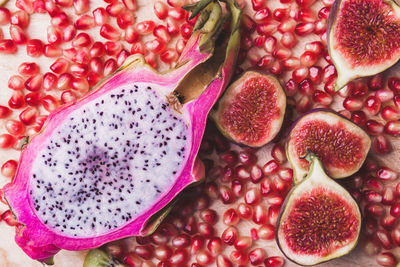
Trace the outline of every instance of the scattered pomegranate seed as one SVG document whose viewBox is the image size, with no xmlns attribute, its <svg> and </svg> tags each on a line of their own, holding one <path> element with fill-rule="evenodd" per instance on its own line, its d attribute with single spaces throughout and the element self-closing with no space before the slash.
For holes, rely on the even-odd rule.
<svg viewBox="0 0 400 267">
<path fill-rule="evenodd" d="M 231 261 L 239 265 L 244 265 L 248 262 L 248 258 L 246 253 L 241 251 L 233 250 L 230 255 L 230 259 L 233 260 Z"/>
<path fill-rule="evenodd" d="M 60 57 L 62 55 L 63 51 L 58 45 L 54 44 L 47 44 L 43 46 L 45 47 L 44 48 L 43 53 L 46 57 Z"/>
<path fill-rule="evenodd" d="M 272 256 L 274 257 L 269 257 L 264 260 L 264 263 L 265 267 L 282 267 L 284 264 L 284 259 L 282 257 L 278 256 Z"/>
<path fill-rule="evenodd" d="M 56 99 L 52 96 L 51 95 L 47 95 L 41 99 L 41 101 L 45 110 L 48 110 L 46 111 L 50 112 L 54 110 L 58 107 L 58 103 Z"/>
<path fill-rule="evenodd" d="M 4 7 L 0 7 L 0 25 L 4 25 L 10 23 L 11 14 L 9 10 L 8 9 Z"/>
<path fill-rule="evenodd" d="M 5 149 L 11 148 L 15 142 L 15 138 L 12 135 L 8 134 L 1 134 L 0 137 L 0 148 Z"/>
<path fill-rule="evenodd" d="M 64 12 L 61 12 L 57 14 L 53 16 L 52 16 L 51 20 L 51 24 L 56 27 L 64 28 L 70 24 L 70 23 L 68 15 Z"/>
<path fill-rule="evenodd" d="M 76 20 L 74 24 L 76 29 L 81 30 L 85 30 L 93 28 L 95 26 L 95 22 L 93 16 L 91 16 L 86 14 L 84 15 L 83 15 L 79 18 Z"/>
<path fill-rule="evenodd" d="M 136 28 L 137 32 L 141 35 L 146 35 L 152 33 L 155 27 L 155 23 L 152 21 L 144 21 L 136 24 Z"/>
<path fill-rule="evenodd" d="M 97 8 L 92 12 L 94 20 L 96 25 L 101 26 L 107 23 L 108 21 L 108 15 L 105 9 L 101 7 L 100 7 L 98 8 Z"/>
<path fill-rule="evenodd" d="M 347 97 L 343 102 L 343 106 L 346 110 L 353 111 L 360 110 L 362 108 L 363 104 L 362 100 L 358 98 L 354 97 Z"/>
<path fill-rule="evenodd" d="M 8 54 L 12 54 L 15 53 L 17 49 L 16 44 L 13 40 L 7 39 L 3 39 L 5 40 L 0 40 L 0 53 Z"/>
<path fill-rule="evenodd" d="M 288 32 L 294 32 L 297 24 L 295 20 L 291 18 L 287 18 L 280 23 L 278 27 L 279 32 L 283 33 Z"/>
<path fill-rule="evenodd" d="M 13 109 L 19 109 L 25 106 L 25 101 L 23 93 L 19 91 L 15 91 L 10 98 L 8 102 L 9 107 Z"/>
<path fill-rule="evenodd" d="M 20 10 L 15 12 L 11 15 L 10 20 L 11 24 L 16 25 L 24 29 L 29 25 L 30 17 L 28 13 L 24 11 Z"/>
<path fill-rule="evenodd" d="M 391 135 L 400 135 L 400 121 L 388 121 L 385 125 L 384 132 Z"/>
<path fill-rule="evenodd" d="M 378 254 L 376 258 L 377 263 L 382 266 L 394 266 L 396 263 L 396 259 L 392 253 L 390 252 L 382 252 Z"/>
<path fill-rule="evenodd" d="M 67 42 L 72 40 L 75 36 L 76 34 L 76 30 L 74 26 L 73 25 L 69 25 L 62 30 L 63 41 Z"/>
<path fill-rule="evenodd" d="M 1 219 L 6 222 L 9 226 L 17 226 L 19 224 L 15 217 L 11 211 L 12 210 L 8 210 L 2 213 L 4 214 L 1 215 Z"/>
</svg>

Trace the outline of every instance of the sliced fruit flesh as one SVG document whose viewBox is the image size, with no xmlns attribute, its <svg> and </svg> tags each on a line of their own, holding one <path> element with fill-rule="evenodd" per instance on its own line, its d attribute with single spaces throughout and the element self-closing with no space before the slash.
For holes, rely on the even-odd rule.
<svg viewBox="0 0 400 267">
<path fill-rule="evenodd" d="M 245 143 L 258 143 L 270 134 L 271 122 L 281 116 L 281 110 L 277 105 L 278 97 L 278 93 L 276 89 L 276 84 L 265 77 L 257 77 L 253 77 L 246 80 L 240 92 L 235 96 L 233 101 L 229 105 L 225 106 L 220 114 L 221 122 L 222 127 L 232 134 L 236 140 L 241 140 Z"/>
<path fill-rule="evenodd" d="M 337 17 L 337 27 L 334 32 L 335 38 L 335 47 L 339 49 L 346 59 L 351 59 L 350 63 L 353 67 L 374 65 L 397 57 L 400 52 L 400 18 L 393 10 L 392 6 L 381 0 L 349 0 L 342 2 L 342 6 Z"/>
<path fill-rule="evenodd" d="M 362 138 L 358 135 L 351 133 L 341 121 L 340 121 L 333 125 L 323 121 L 318 121 L 312 120 L 305 123 L 294 132 L 296 133 L 292 137 L 294 141 L 298 158 L 302 157 L 310 151 L 316 154 L 321 160 L 327 170 L 331 166 L 345 170 L 349 170 L 353 169 L 360 164 L 360 160 L 365 157 L 365 153 Z M 301 159 L 299 163 L 301 164 L 301 168 L 308 169 L 309 163 L 306 159 Z"/>
<path fill-rule="evenodd" d="M 357 237 L 360 222 L 355 214 L 357 214 L 353 207 L 346 202 L 341 196 L 322 187 L 317 187 L 295 200 L 294 199 L 293 209 L 282 224 L 282 230 L 287 238 L 285 240 L 288 246 L 295 254 L 306 255 L 312 255 L 324 257 L 330 254 L 338 248 L 343 247 L 354 241 Z"/>
</svg>

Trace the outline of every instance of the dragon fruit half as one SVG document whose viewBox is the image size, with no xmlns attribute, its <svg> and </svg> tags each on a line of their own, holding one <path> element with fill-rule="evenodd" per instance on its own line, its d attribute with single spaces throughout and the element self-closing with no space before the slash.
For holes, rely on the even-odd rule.
<svg viewBox="0 0 400 267">
<path fill-rule="evenodd" d="M 200 13 L 194 32 L 174 69 L 163 73 L 157 72 L 145 63 L 142 56 L 131 56 L 117 73 L 103 81 L 88 95 L 72 104 L 61 108 L 50 114 L 41 133 L 30 140 L 22 152 L 18 169 L 14 180 L 3 188 L 6 199 L 20 224 L 15 239 L 21 248 L 33 259 L 48 261 L 61 249 L 82 250 L 97 247 L 107 242 L 133 235 L 146 235 L 155 229 L 177 195 L 185 188 L 204 177 L 204 165 L 196 158 L 203 135 L 208 113 L 229 82 L 238 51 L 240 40 L 238 27 L 240 22 L 241 12 L 234 0 L 226 0 L 229 12 L 224 12 L 218 1 L 205 0 L 187 7 L 194 17 Z M 231 19 L 230 29 L 222 30 L 229 15 Z M 214 49 L 216 41 L 219 45 Z"/>
</svg>

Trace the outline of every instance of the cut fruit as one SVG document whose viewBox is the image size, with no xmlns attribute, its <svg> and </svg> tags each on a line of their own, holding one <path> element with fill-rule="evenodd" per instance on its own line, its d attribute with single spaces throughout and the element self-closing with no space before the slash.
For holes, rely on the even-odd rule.
<svg viewBox="0 0 400 267">
<path fill-rule="evenodd" d="M 341 89 L 350 81 L 359 77 L 369 76 L 380 73 L 395 64 L 400 58 L 400 6 L 391 0 L 337 0 L 332 7 L 329 17 L 328 30 L 328 46 L 329 54 L 337 70 L 338 74 L 335 90 Z"/>
<path fill-rule="evenodd" d="M 327 261 L 344 255 L 348 253 L 356 246 L 361 228 L 361 212 L 356 202 L 348 192 L 341 186 L 325 174 L 322 164 L 314 154 L 311 153 L 306 156 L 310 163 L 310 169 L 306 178 L 289 192 L 285 201 L 278 221 L 276 237 L 278 245 L 283 253 L 291 260 L 296 263 L 302 265 L 312 265 Z"/>
<path fill-rule="evenodd" d="M 219 102 L 217 110 L 211 114 L 221 132 L 233 141 L 237 143 L 252 147 L 260 147 L 271 141 L 278 133 L 282 125 L 286 107 L 286 96 L 277 78 L 273 76 L 254 71 L 247 71 L 228 88 Z"/>
<path fill-rule="evenodd" d="M 367 155 L 371 145 L 371 139 L 364 130 L 357 125 L 338 114 L 328 110 L 320 109 L 315 109 L 299 118 L 294 124 L 292 129 L 289 134 L 286 147 L 287 157 L 293 168 L 295 183 L 301 181 L 308 172 L 309 165 L 308 161 L 302 158 L 309 152 L 313 152 L 321 159 L 328 174 L 333 178 L 344 178 L 353 174 L 359 170 L 363 163 Z"/>
</svg>

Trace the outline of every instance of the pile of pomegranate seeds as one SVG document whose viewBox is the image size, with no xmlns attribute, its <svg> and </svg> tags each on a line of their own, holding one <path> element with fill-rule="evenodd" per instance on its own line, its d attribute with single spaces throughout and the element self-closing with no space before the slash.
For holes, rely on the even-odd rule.
<svg viewBox="0 0 400 267">
<path fill-rule="evenodd" d="M 179 7 L 194 2 L 190 0 L 159 0 L 152 3 L 154 18 L 139 19 L 142 8 L 135 0 L 106 0 L 96 3 L 86 0 L 18 0 L 0 8 L 0 53 L 8 56 L 23 52 L 29 60 L 18 65 L 6 84 L 10 90 L 10 98 L 0 104 L 0 117 L 4 126 L 0 135 L 0 148 L 6 150 L 19 150 L 26 142 L 26 136 L 33 136 L 40 131 L 49 113 L 61 105 L 73 102 L 85 94 L 98 82 L 115 71 L 130 54 L 141 53 L 150 65 L 158 69 L 166 69 L 174 64 L 183 50 L 197 20 L 188 20 L 188 13 Z M 201 156 L 207 166 L 207 179 L 205 183 L 186 193 L 170 215 L 154 234 L 145 238 L 132 238 L 106 245 L 106 251 L 130 266 L 234 266 L 282 266 L 285 260 L 274 244 L 275 225 L 281 205 L 292 184 L 293 172 L 286 161 L 283 140 L 259 150 L 245 149 L 230 144 L 211 126 L 203 142 Z M 240 0 L 239 3 L 245 10 L 241 26 L 243 33 L 236 75 L 249 68 L 255 68 L 278 75 L 285 89 L 290 112 L 300 114 L 316 107 L 334 109 L 353 121 L 369 133 L 373 141 L 372 154 L 376 157 L 391 156 L 393 137 L 400 134 L 400 78 L 391 72 L 354 81 L 336 94 L 332 89 L 337 75 L 326 48 L 326 26 L 332 0 Z M 343 182 L 356 199 L 361 203 L 366 215 L 361 244 L 367 255 L 376 257 L 376 262 L 382 266 L 394 266 L 396 259 L 392 251 L 400 245 L 400 183 L 397 172 L 369 158 L 360 172 Z M 31 38 L 28 28 L 33 17 L 45 15 L 48 19 L 43 40 Z M 15 159 L 5 159 L 1 167 L 1 174 L 11 179 L 15 174 L 18 163 Z M 12 227 L 18 225 L 8 209 L 0 218 Z M 48 58 L 49 66 L 45 68 L 35 63 L 40 58 Z M 288 118 L 284 124 L 284 133 L 292 123 Z"/>
</svg>

